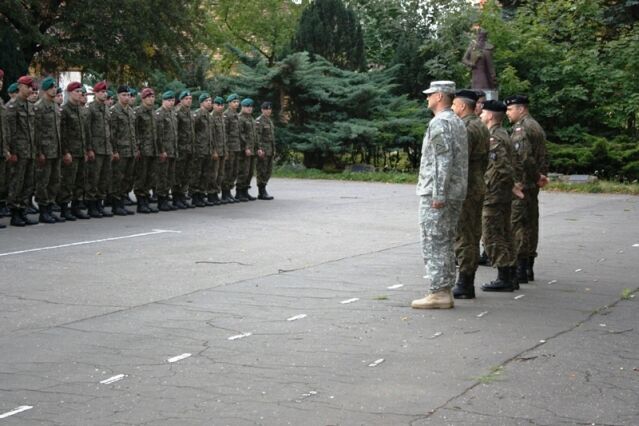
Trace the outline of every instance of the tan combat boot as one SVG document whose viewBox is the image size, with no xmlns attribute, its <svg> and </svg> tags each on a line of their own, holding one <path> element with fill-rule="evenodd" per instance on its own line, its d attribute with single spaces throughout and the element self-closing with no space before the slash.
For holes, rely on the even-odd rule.
<svg viewBox="0 0 639 426">
<path fill-rule="evenodd" d="M 411 307 L 415 309 L 449 309 L 454 307 L 454 300 L 452 296 L 450 288 L 432 293 L 425 296 L 424 298 L 420 299 L 412 300 Z"/>
</svg>

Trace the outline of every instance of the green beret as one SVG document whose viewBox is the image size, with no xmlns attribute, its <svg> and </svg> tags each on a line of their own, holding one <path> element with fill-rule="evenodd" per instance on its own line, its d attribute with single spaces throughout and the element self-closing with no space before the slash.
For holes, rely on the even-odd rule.
<svg viewBox="0 0 639 426">
<path fill-rule="evenodd" d="M 254 105 L 254 101 L 250 98 L 246 98 L 241 101 L 241 106 L 244 107 L 250 107 Z"/>
<path fill-rule="evenodd" d="M 7 92 L 10 94 L 13 93 L 17 93 L 18 91 L 18 87 L 19 87 L 18 83 L 15 82 L 8 86 Z"/>
<path fill-rule="evenodd" d="M 41 81 L 41 89 L 46 91 L 47 90 L 48 90 L 55 86 L 56 82 L 55 81 L 52 77 L 48 77 Z"/>
<path fill-rule="evenodd" d="M 56 95 L 57 94 L 63 93 L 61 92 L 63 91 L 61 87 L 57 87 L 56 91 Z"/>
<path fill-rule="evenodd" d="M 138 92 L 135 88 L 130 87 L 129 90 L 129 92 L 130 96 L 134 97 L 137 96 Z"/>
<path fill-rule="evenodd" d="M 204 102 L 207 98 L 208 99 L 212 97 L 206 92 L 204 92 L 200 94 L 199 98 L 198 98 L 200 103 Z"/>
<path fill-rule="evenodd" d="M 224 99 L 222 97 L 218 96 L 214 98 L 214 103 L 220 105 L 224 105 L 225 103 Z"/>
<path fill-rule="evenodd" d="M 236 94 L 232 94 L 228 96 L 226 101 L 229 103 L 235 100 L 239 100 L 239 96 Z"/>
<path fill-rule="evenodd" d="M 113 98 L 115 97 L 115 93 L 110 89 L 108 90 L 107 91 L 107 97 L 109 98 Z"/>
<path fill-rule="evenodd" d="M 85 94 L 87 93 L 87 91 L 85 87 L 83 86 L 85 85 L 82 85 L 81 90 L 82 93 Z"/>
<path fill-rule="evenodd" d="M 166 100 L 173 99 L 175 98 L 175 94 L 172 90 L 168 90 L 162 94 L 162 100 Z"/>
</svg>

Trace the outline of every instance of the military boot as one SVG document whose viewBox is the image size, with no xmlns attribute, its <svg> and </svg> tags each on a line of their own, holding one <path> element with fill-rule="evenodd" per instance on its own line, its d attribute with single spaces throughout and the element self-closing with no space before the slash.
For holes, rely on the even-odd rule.
<svg viewBox="0 0 639 426">
<path fill-rule="evenodd" d="M 128 216 L 128 213 L 124 206 L 124 205 L 123 201 L 112 198 L 111 202 L 112 208 L 112 213 L 116 216 Z"/>
<path fill-rule="evenodd" d="M 483 291 L 492 292 L 510 292 L 515 291 L 510 278 L 510 267 L 499 267 L 497 279 L 488 283 L 483 284 L 481 287 Z"/>
<path fill-rule="evenodd" d="M 141 196 L 137 196 L 137 213 L 146 214 L 152 213 L 147 204 L 145 197 Z"/>
<path fill-rule="evenodd" d="M 460 272 L 458 279 L 452 291 L 453 297 L 456 299 L 474 299 L 475 297 L 474 278 L 474 274 L 466 274 Z"/>
<path fill-rule="evenodd" d="M 197 208 L 196 207 L 192 202 L 190 204 L 185 195 L 182 195 L 181 199 L 182 203 L 186 206 L 187 209 Z"/>
<path fill-rule="evenodd" d="M 223 205 L 228 204 L 229 202 L 227 198 L 227 191 L 223 190 L 222 191 L 220 197 L 220 204 Z"/>
<path fill-rule="evenodd" d="M 102 218 L 103 216 L 100 212 L 97 206 L 97 201 L 95 200 L 89 200 L 88 202 L 87 200 L 88 208 L 88 215 L 92 218 Z"/>
<path fill-rule="evenodd" d="M 12 226 L 23 227 L 27 225 L 21 214 L 20 209 L 15 208 L 11 208 L 11 218 L 10 225 Z"/>
<path fill-rule="evenodd" d="M 8 217 L 12 215 L 10 211 L 7 206 L 6 202 L 4 201 L 2 202 L 0 202 L 0 217 Z"/>
<path fill-rule="evenodd" d="M 68 203 L 62 203 L 60 204 L 61 208 L 61 216 L 67 221 L 74 221 L 77 219 L 73 214 L 70 208 L 69 207 Z"/>
<path fill-rule="evenodd" d="M 428 294 L 422 299 L 417 299 L 412 301 L 411 307 L 415 309 L 448 309 L 454 307 L 454 300 L 450 288 L 449 288 Z"/>
<path fill-rule="evenodd" d="M 71 205 L 72 209 L 72 213 L 76 218 L 81 219 L 89 219 L 92 217 L 85 213 L 84 213 L 80 207 L 80 203 L 78 200 L 74 200 Z"/>
<path fill-rule="evenodd" d="M 509 267 L 509 276 L 511 280 L 513 287 L 515 291 L 520 289 L 519 284 L 519 282 L 517 276 L 517 267 L 513 265 Z"/>
<path fill-rule="evenodd" d="M 52 203 L 46 206 L 47 211 L 50 217 L 52 217 L 56 222 L 60 222 L 61 223 L 66 221 L 64 218 L 56 215 L 53 210 L 53 203 Z"/>
<path fill-rule="evenodd" d="M 98 200 L 98 208 L 104 217 L 113 217 L 114 215 L 112 211 L 106 211 L 104 207 L 106 204 L 106 200 Z"/>
<path fill-rule="evenodd" d="M 479 265 L 486 266 L 491 266 L 491 261 L 488 255 L 484 249 L 481 254 L 479 260 Z"/>
<path fill-rule="evenodd" d="M 194 195 L 193 193 L 192 204 L 196 207 L 206 207 L 206 204 L 203 199 L 203 195 L 200 193 L 195 193 Z"/>
<path fill-rule="evenodd" d="M 26 207 L 25 211 L 27 215 L 32 214 L 37 214 L 39 213 L 39 209 L 35 205 L 32 198 L 30 198 L 29 201 L 27 208 Z"/>
<path fill-rule="evenodd" d="M 527 267 L 528 269 L 528 261 L 527 257 L 522 259 L 518 259 L 517 263 L 516 272 L 517 279 L 520 285 L 521 284 L 527 284 L 528 282 Z"/>
<path fill-rule="evenodd" d="M 527 274 L 527 278 L 529 282 L 535 280 L 534 275 L 533 267 L 534 265 L 535 257 L 529 257 L 528 259 L 528 263 L 526 272 Z"/>
<path fill-rule="evenodd" d="M 219 197 L 217 193 L 208 193 L 207 196 L 208 201 L 213 205 L 216 206 L 221 204 Z"/>
<path fill-rule="evenodd" d="M 236 189 L 236 192 L 235 199 L 239 200 L 241 202 L 248 202 L 249 200 L 249 198 L 247 196 L 248 190 L 241 189 Z"/>
<path fill-rule="evenodd" d="M 263 200 L 271 200 L 275 197 L 270 196 L 267 191 L 266 189 L 266 185 L 258 185 L 258 199 Z"/>
<path fill-rule="evenodd" d="M 39 210 L 40 212 L 39 217 L 39 221 L 43 223 L 52 224 L 57 222 L 55 218 L 50 215 L 46 205 L 39 205 Z"/>
<path fill-rule="evenodd" d="M 202 193 L 200 194 L 201 200 L 205 205 L 207 207 L 214 206 L 215 204 L 211 199 L 210 201 L 206 193 Z"/>
<path fill-rule="evenodd" d="M 6 228 L 6 225 L 0 223 L 0 229 L 2 229 Z"/>
<path fill-rule="evenodd" d="M 150 197 L 146 196 L 145 198 L 145 202 L 146 206 L 150 211 L 152 213 L 158 213 L 159 211 L 159 209 L 151 204 L 152 202 Z"/>
<path fill-rule="evenodd" d="M 130 206 L 135 204 L 131 199 L 129 195 L 128 194 L 124 194 L 122 198 L 122 199 L 124 206 Z"/>
<path fill-rule="evenodd" d="M 257 200 L 257 198 L 252 196 L 249 192 L 249 188 L 244 189 L 244 194 L 249 201 L 253 201 Z"/>
</svg>

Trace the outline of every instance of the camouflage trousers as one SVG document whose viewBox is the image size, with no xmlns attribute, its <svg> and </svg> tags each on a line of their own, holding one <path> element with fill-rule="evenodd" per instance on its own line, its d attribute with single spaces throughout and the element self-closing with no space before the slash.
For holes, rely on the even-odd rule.
<svg viewBox="0 0 639 426">
<path fill-rule="evenodd" d="M 529 216 L 529 233 L 528 256 L 531 257 L 537 257 L 537 251 L 539 236 L 539 201 L 538 203 L 539 187 L 529 189 L 530 198 L 529 201 Z"/>
<path fill-rule="evenodd" d="M 4 159 L 0 158 L 0 202 L 5 202 L 7 198 L 7 194 L 8 190 L 7 185 L 7 170 L 6 163 Z"/>
<path fill-rule="evenodd" d="M 212 165 L 210 178 L 209 185 L 209 193 L 220 193 L 224 177 L 224 173 L 225 157 L 221 156 L 216 160 L 212 160 Z"/>
<path fill-rule="evenodd" d="M 58 204 L 68 204 L 70 201 L 83 199 L 86 188 L 86 164 L 83 156 L 74 157 L 72 162 L 68 165 L 62 164 L 61 169 L 61 180 L 60 189 L 57 196 Z"/>
<path fill-rule="evenodd" d="M 134 180 L 136 161 L 134 157 L 119 157 L 121 158 L 113 163 L 113 167 L 111 191 L 112 191 L 111 196 L 116 199 L 120 200 L 129 193 Z"/>
<path fill-rule="evenodd" d="M 111 155 L 96 154 L 94 161 L 87 163 L 87 200 L 104 200 L 111 190 L 112 170 Z"/>
<path fill-rule="evenodd" d="M 190 153 L 183 153 L 181 152 L 176 162 L 175 182 L 172 191 L 176 195 L 186 195 L 189 190 L 189 184 L 193 181 L 193 177 L 195 172 L 194 167 L 194 156 Z"/>
<path fill-rule="evenodd" d="M 190 186 L 191 193 L 199 193 L 204 194 L 208 193 L 212 164 L 213 159 L 208 155 L 206 156 L 194 156 L 192 163 L 193 172 L 192 179 Z"/>
<path fill-rule="evenodd" d="M 35 200 L 39 206 L 46 206 L 55 202 L 57 196 L 60 188 L 61 180 L 61 158 L 47 158 L 45 163 L 42 167 L 38 166 L 36 167 L 35 176 Z"/>
<path fill-rule="evenodd" d="M 134 187 L 136 198 L 140 197 L 148 197 L 151 190 L 157 186 L 157 171 L 159 160 L 159 158 L 154 156 L 142 156 L 137 162 L 135 171 L 136 175 Z"/>
<path fill-rule="evenodd" d="M 224 190 L 232 190 L 235 185 L 238 176 L 239 162 L 239 157 L 242 153 L 239 151 L 229 151 L 225 159 L 224 178 L 222 188 Z"/>
<path fill-rule="evenodd" d="M 483 241 L 486 252 L 491 260 L 492 267 L 505 267 L 514 265 L 515 259 L 513 252 L 511 221 L 511 203 L 494 204 L 483 207 L 482 220 Z"/>
<path fill-rule="evenodd" d="M 258 186 L 267 185 L 271 177 L 273 165 L 273 156 L 266 155 L 262 158 L 257 157 L 257 161 L 256 170 L 257 174 L 256 178 Z"/>
<path fill-rule="evenodd" d="M 438 209 L 432 208 L 432 196 L 421 196 L 420 198 L 418 218 L 421 232 L 420 236 L 422 253 L 425 265 L 426 277 L 431 280 L 430 289 L 433 292 L 452 287 L 455 281 L 455 263 L 454 244 L 456 232 L 463 201 L 459 200 L 448 200 L 443 208 Z"/>
<path fill-rule="evenodd" d="M 251 181 L 253 177 L 255 168 L 256 160 L 256 156 L 252 155 L 251 156 L 247 156 L 240 152 L 240 157 L 239 161 L 237 183 L 236 185 L 237 189 L 242 190 L 248 189 Z"/>
<path fill-rule="evenodd" d="M 171 188 L 175 185 L 176 165 L 176 159 L 170 156 L 167 160 L 162 163 L 158 163 L 157 174 L 157 193 L 159 197 L 168 197 Z"/>
<path fill-rule="evenodd" d="M 8 190 L 7 203 L 9 208 L 27 208 L 34 190 L 34 178 L 35 160 L 26 158 L 19 158 L 16 163 L 9 165 L 7 174 L 8 186 Z"/>
<path fill-rule="evenodd" d="M 482 233 L 482 219 L 483 195 L 470 195 L 464 200 L 457 228 L 457 233 L 455 241 L 455 253 L 460 273 L 469 274 L 476 272 L 479 263 L 480 249 L 479 245 Z"/>
<path fill-rule="evenodd" d="M 530 193 L 526 188 L 524 191 L 524 199 L 513 199 L 512 204 L 511 220 L 513 244 L 513 254 L 515 259 L 525 259 L 529 257 L 530 237 Z"/>
</svg>

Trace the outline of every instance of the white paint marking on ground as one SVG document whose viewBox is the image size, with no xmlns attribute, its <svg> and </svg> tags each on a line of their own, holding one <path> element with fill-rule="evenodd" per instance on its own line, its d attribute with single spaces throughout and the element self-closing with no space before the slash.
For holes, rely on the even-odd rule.
<svg viewBox="0 0 639 426">
<path fill-rule="evenodd" d="M 547 283 L 549 284 L 553 284 L 557 282 L 557 280 L 552 280 Z"/>
<path fill-rule="evenodd" d="M 392 290 L 397 289 L 403 287 L 403 284 L 395 284 L 397 285 L 392 285 L 387 287 L 387 289 Z"/>
<path fill-rule="evenodd" d="M 100 384 L 111 384 L 113 383 L 121 380 L 125 377 L 127 377 L 123 374 L 118 374 L 120 375 L 116 375 L 102 381 L 100 381 Z"/>
<path fill-rule="evenodd" d="M 141 237 L 166 233 L 181 233 L 181 231 L 164 230 L 156 229 L 149 232 L 115 237 L 77 242 L 53 246 L 30 249 L 4 253 L 0 253 L 0 257 L 23 254 L 56 249 L 70 247 L 114 241 Z"/>
<path fill-rule="evenodd" d="M 181 360 L 185 359 L 192 356 L 192 354 L 190 353 L 185 353 L 168 359 L 167 362 L 172 363 L 177 362 Z"/>
<path fill-rule="evenodd" d="M 477 318 L 481 318 L 487 314 L 488 314 L 488 311 L 484 311 L 480 313 L 477 316 Z"/>
<path fill-rule="evenodd" d="M 639 247 L 639 243 L 635 244 L 634 243 L 632 247 Z"/>
<path fill-rule="evenodd" d="M 14 415 L 31 409 L 34 407 L 32 406 L 20 406 L 13 410 L 0 414 L 0 419 L 3 419 Z"/>
<path fill-rule="evenodd" d="M 523 294 L 521 295 L 519 295 L 513 298 L 516 300 L 518 300 L 524 297 L 525 295 Z"/>
<path fill-rule="evenodd" d="M 385 361 L 385 359 L 384 358 L 380 358 L 369 364 L 368 363 L 368 367 L 375 367 L 379 365 Z"/>
<path fill-rule="evenodd" d="M 546 340 L 543 340 L 543 339 L 539 341 L 539 343 L 543 343 L 541 344 L 546 343 Z"/>
<path fill-rule="evenodd" d="M 437 332 L 430 337 L 432 339 L 433 339 L 438 337 L 444 334 L 442 333 L 444 332 Z"/>
<path fill-rule="evenodd" d="M 235 340 L 240 339 L 251 336 L 253 334 L 250 332 L 246 333 L 245 333 L 237 335 L 232 336 L 227 339 L 230 341 L 231 341 Z"/>
<path fill-rule="evenodd" d="M 300 314 L 286 319 L 288 320 L 286 321 L 295 321 L 307 317 L 307 315 L 305 314 Z"/>
<path fill-rule="evenodd" d="M 582 271 L 582 269 L 580 268 L 578 269 L 576 269 L 575 272 L 577 273 Z"/>
<path fill-rule="evenodd" d="M 345 300 L 344 300 L 339 303 L 343 304 L 349 304 L 357 301 L 361 299 L 358 298 L 353 298 Z"/>
</svg>

